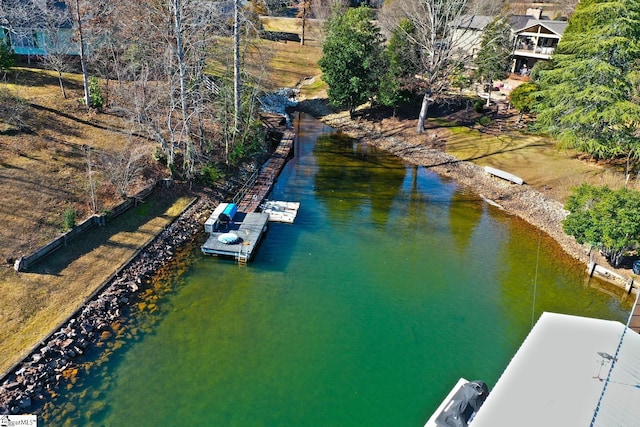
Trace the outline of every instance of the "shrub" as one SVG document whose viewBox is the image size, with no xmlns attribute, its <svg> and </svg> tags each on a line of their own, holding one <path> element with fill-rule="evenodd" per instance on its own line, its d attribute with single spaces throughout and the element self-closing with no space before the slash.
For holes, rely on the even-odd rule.
<svg viewBox="0 0 640 427">
<path fill-rule="evenodd" d="M 67 231 L 72 229 L 76 224 L 77 215 L 75 211 L 71 207 L 67 207 L 63 213 L 63 225 L 64 231 Z"/>
<path fill-rule="evenodd" d="M 153 159 L 164 164 L 168 163 L 167 162 L 167 155 L 166 153 L 161 146 L 157 145 L 156 145 L 153 150 L 152 155 Z"/>
<path fill-rule="evenodd" d="M 474 101 L 473 107 L 475 112 L 480 113 L 482 113 L 484 109 L 484 106 L 485 102 L 481 99 L 477 99 L 479 100 Z"/>
<path fill-rule="evenodd" d="M 477 122 L 481 125 L 483 126 L 487 126 L 493 123 L 493 120 L 488 116 L 481 116 L 478 120 Z"/>
<path fill-rule="evenodd" d="M 224 174 L 220 168 L 213 164 L 207 164 L 201 168 L 200 174 L 204 182 L 211 185 L 216 183 L 219 180 L 224 177 Z"/>
<path fill-rule="evenodd" d="M 98 78 L 94 77 L 89 77 L 89 95 L 91 107 L 100 108 L 103 106 L 104 101 L 101 88 L 100 87 Z"/>
<path fill-rule="evenodd" d="M 0 71 L 5 71 L 14 66 L 16 61 L 16 56 L 4 39 L 0 39 Z"/>
</svg>

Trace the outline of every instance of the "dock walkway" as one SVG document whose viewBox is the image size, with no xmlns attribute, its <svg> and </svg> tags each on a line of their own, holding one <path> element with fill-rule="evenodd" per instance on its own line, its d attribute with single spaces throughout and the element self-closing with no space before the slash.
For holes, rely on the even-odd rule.
<svg viewBox="0 0 640 427">
<path fill-rule="evenodd" d="M 247 183 L 245 193 L 241 191 L 238 197 L 239 201 L 234 201 L 237 205 L 237 212 L 231 221 L 222 223 L 218 219 L 219 213 L 214 212 L 205 225 L 205 230 L 209 233 L 209 237 L 201 247 L 202 252 L 208 255 L 220 255 L 233 257 L 241 263 L 245 263 L 251 260 L 263 234 L 267 229 L 267 225 L 271 214 L 258 212 L 261 204 L 271 190 L 277 178 L 291 154 L 296 133 L 289 129 L 284 129 L 282 137 L 278 146 L 270 158 L 256 175 L 254 180 Z M 223 242 L 229 234 L 238 236 L 238 241 L 233 243 Z"/>
<path fill-rule="evenodd" d="M 295 133 L 290 129 L 286 129 L 280 142 L 277 148 L 271 157 L 265 164 L 257 176 L 253 184 L 245 194 L 242 200 L 238 202 L 238 210 L 244 212 L 256 212 L 263 201 L 272 188 L 277 178 L 291 154 L 293 147 L 295 137 Z"/>
</svg>

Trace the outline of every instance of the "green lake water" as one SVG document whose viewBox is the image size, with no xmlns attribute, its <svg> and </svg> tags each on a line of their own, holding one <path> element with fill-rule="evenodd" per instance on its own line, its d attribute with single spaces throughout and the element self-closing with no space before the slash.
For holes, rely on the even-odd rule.
<svg viewBox="0 0 640 427">
<path fill-rule="evenodd" d="M 104 350 L 90 356 L 80 372 L 40 414 L 43 425 L 177 426 L 422 426 L 459 377 L 484 380 L 492 387 L 541 313 L 548 311 L 626 321 L 631 303 L 601 289 L 603 285 L 585 280 L 584 266 L 565 256 L 553 241 L 519 220 L 483 203 L 477 196 L 421 167 L 413 167 L 350 139 L 339 136 L 315 120 L 304 116 L 294 124 L 299 135 L 294 154 L 273 189 L 272 199 L 302 202 L 295 224 L 271 224 L 254 262 L 241 268 L 232 261 L 200 255 L 198 245 L 184 251 L 145 293 L 145 303 L 118 328 L 118 338 L 105 344 Z"/>
</svg>

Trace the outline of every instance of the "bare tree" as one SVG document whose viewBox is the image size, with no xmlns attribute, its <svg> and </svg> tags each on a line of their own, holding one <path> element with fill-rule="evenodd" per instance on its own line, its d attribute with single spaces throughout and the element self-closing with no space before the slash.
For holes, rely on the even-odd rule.
<svg viewBox="0 0 640 427">
<path fill-rule="evenodd" d="M 237 131 L 239 129 L 240 117 L 241 90 L 240 61 L 240 15 L 241 9 L 240 0 L 234 0 L 234 14 L 233 37 L 233 47 L 234 81 L 234 127 Z"/>
<path fill-rule="evenodd" d="M 242 9 L 237 4 L 236 13 L 227 6 L 234 3 L 204 2 L 197 0 L 156 0 L 156 1 L 119 5 L 118 20 L 122 28 L 113 44 L 113 58 L 119 62 L 115 72 L 121 82 L 115 90 L 113 108 L 127 112 L 134 118 L 139 128 L 159 143 L 165 154 L 167 162 L 172 171 L 185 170 L 187 179 L 195 176 L 195 167 L 210 144 L 216 140 L 217 127 L 213 122 L 216 113 L 212 112 L 212 99 L 220 94 L 219 85 L 205 74 L 205 69 L 218 44 L 224 44 L 227 56 L 231 50 L 236 50 L 237 66 L 229 81 L 237 81 L 237 90 L 234 103 L 227 109 L 239 115 L 230 128 L 238 129 L 241 94 L 240 49 L 230 49 L 226 40 L 221 43 L 217 37 L 221 35 L 229 35 L 229 19 L 237 14 L 238 27 L 233 39 L 241 40 Z M 182 165 L 173 164 L 181 159 Z"/>
<path fill-rule="evenodd" d="M 101 152 L 99 155 L 100 168 L 110 182 L 116 189 L 121 198 L 125 199 L 128 195 L 133 186 L 142 176 L 146 161 L 150 156 L 150 149 L 149 145 L 144 145 L 131 141 L 120 150 L 115 152 Z"/>
<path fill-rule="evenodd" d="M 46 49 L 46 53 L 40 57 L 40 61 L 46 66 L 56 72 L 62 95 L 66 100 L 67 96 L 64 84 L 63 73 L 70 72 L 74 68 L 71 55 L 74 54 L 78 46 L 72 41 L 69 33 L 62 30 L 70 21 L 71 17 L 68 9 L 54 6 L 46 9 L 43 13 L 42 18 L 43 28 L 45 33 Z"/>
<path fill-rule="evenodd" d="M 329 19 L 334 12 L 339 13 L 347 8 L 349 4 L 349 0 L 314 0 L 310 2 L 310 11 L 314 18 L 325 21 Z"/>
<path fill-rule="evenodd" d="M 450 85 L 451 77 L 458 63 L 468 58 L 468 53 L 457 49 L 460 40 L 464 34 L 464 30 L 459 27 L 467 5 L 467 0 L 399 0 L 393 3 L 393 10 L 386 9 L 386 17 L 383 21 L 388 25 L 393 22 L 397 29 L 404 32 L 406 36 L 419 51 L 419 57 L 421 73 L 417 76 L 417 84 L 422 87 L 423 97 L 416 130 L 419 134 L 423 132 L 429 106 L 447 95 Z M 413 22 L 412 32 L 404 31 L 402 27 L 398 25 L 402 17 Z"/>
<path fill-rule="evenodd" d="M 311 6 L 311 0 L 299 0 L 297 7 L 298 10 L 297 17 L 301 19 L 301 32 L 300 41 L 301 45 L 305 45 L 305 33 L 308 15 L 310 14 Z"/>
<path fill-rule="evenodd" d="M 89 81 L 89 76 L 87 66 L 87 42 L 84 30 L 84 24 L 87 18 L 88 10 L 88 6 L 85 1 L 76 0 L 72 0 L 67 3 L 71 7 L 73 20 L 76 34 L 79 45 L 79 53 L 83 77 L 84 99 L 86 107 L 91 107 Z"/>
</svg>

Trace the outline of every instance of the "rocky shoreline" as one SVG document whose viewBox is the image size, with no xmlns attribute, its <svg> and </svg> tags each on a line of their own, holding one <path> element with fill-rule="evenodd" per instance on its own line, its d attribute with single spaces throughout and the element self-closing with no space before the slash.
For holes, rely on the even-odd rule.
<svg viewBox="0 0 640 427">
<path fill-rule="evenodd" d="M 201 232 L 206 213 L 211 211 L 215 203 L 224 199 L 223 193 L 201 193 L 195 195 L 198 199 L 163 231 L 128 265 L 85 305 L 78 310 L 62 327 L 51 335 L 4 378 L 0 388 L 0 415 L 30 413 L 46 402 L 58 386 L 65 378 L 65 374 L 77 367 L 77 359 L 91 347 L 112 336 L 112 324 L 124 314 L 155 273 L 174 257 L 177 249 L 194 239 L 197 234 Z"/>
<path fill-rule="evenodd" d="M 111 325 L 124 314 L 151 277 L 175 256 L 176 250 L 195 238 L 200 232 L 207 215 L 216 204 L 224 200 L 237 187 L 230 183 L 224 190 L 198 194 L 198 200 L 163 231 L 91 301 L 77 311 L 63 327 L 54 333 L 9 374 L 4 378 L 0 388 L 0 414 L 30 413 L 44 403 L 55 389 L 65 378 L 65 373 L 77 366 L 77 358 L 111 334 Z M 313 115 L 331 127 L 395 155 L 410 163 L 426 167 L 443 176 L 450 178 L 496 206 L 523 219 L 542 230 L 557 241 L 568 254 L 586 264 L 589 260 L 588 250 L 562 231 L 561 222 L 567 214 L 561 203 L 526 185 L 516 185 L 489 175 L 481 167 L 469 162 L 463 162 L 439 150 L 380 133 L 362 123 L 346 119 L 344 114 L 331 114 L 325 110 L 299 106 L 301 110 Z"/>
</svg>

